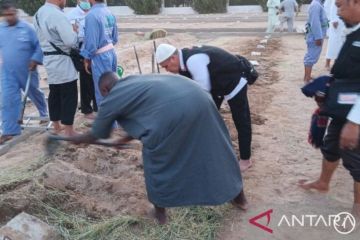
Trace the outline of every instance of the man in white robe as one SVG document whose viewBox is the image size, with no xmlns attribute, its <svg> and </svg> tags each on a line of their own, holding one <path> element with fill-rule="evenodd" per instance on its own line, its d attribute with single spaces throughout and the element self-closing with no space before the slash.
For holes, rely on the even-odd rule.
<svg viewBox="0 0 360 240">
<path fill-rule="evenodd" d="M 268 22 L 267 33 L 273 33 L 277 25 L 278 26 L 280 23 L 279 16 L 280 4 L 280 0 L 269 0 L 267 1 L 268 15 Z"/>
<path fill-rule="evenodd" d="M 344 31 L 345 29 L 345 25 L 343 21 L 341 20 L 337 14 L 338 9 L 335 4 L 335 0 L 332 0 L 329 15 L 328 17 L 330 22 L 329 23 L 329 27 L 328 36 L 329 36 L 327 48 L 326 59 L 326 64 L 325 66 L 329 71 L 330 69 L 331 60 L 336 60 L 337 57 L 341 48 L 342 47 L 345 40 L 345 35 Z"/>
</svg>

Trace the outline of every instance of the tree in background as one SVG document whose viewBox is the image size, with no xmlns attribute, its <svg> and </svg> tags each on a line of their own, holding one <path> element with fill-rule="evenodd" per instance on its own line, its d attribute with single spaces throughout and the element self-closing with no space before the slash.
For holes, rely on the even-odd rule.
<svg viewBox="0 0 360 240">
<path fill-rule="evenodd" d="M 227 0 L 193 0 L 193 9 L 199 13 L 201 14 L 214 13 L 226 13 L 227 11 Z"/>
<path fill-rule="evenodd" d="M 157 14 L 160 12 L 162 3 L 162 0 L 125 0 L 125 3 L 132 9 L 133 9 L 136 14 L 142 14 L 146 15 L 153 14 Z"/>
</svg>

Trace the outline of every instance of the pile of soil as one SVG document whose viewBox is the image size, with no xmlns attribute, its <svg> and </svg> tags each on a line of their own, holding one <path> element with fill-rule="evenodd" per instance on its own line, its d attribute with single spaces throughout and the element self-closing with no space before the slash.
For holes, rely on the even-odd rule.
<svg viewBox="0 0 360 240">
<path fill-rule="evenodd" d="M 49 189 L 64 193 L 66 197 L 61 199 L 56 203 L 60 208 L 70 212 L 80 210 L 93 217 L 102 217 L 120 215 L 145 216 L 151 206 L 147 199 L 143 174 L 143 167 L 141 155 L 141 142 L 135 142 L 135 149 L 119 150 L 97 146 L 77 146 L 64 143 L 57 151 L 55 155 L 42 161 L 44 154 L 41 143 L 44 139 L 45 134 L 36 134 L 4 155 L 0 157 L 0 168 L 15 164 L 26 166 L 26 171 L 36 173 L 36 177 L 13 182 L 6 187 L 0 185 L 0 222 L 3 222 L 24 210 L 31 212 L 34 206 L 32 200 L 35 196 L 45 202 L 49 197 Z M 219 46 L 231 52 L 247 56 L 253 60 L 258 60 L 261 65 L 257 68 L 261 76 L 255 84 L 249 87 L 249 95 L 252 111 L 253 124 L 261 125 L 265 123 L 266 119 L 260 115 L 267 103 L 271 101 L 272 93 L 267 86 L 277 79 L 276 73 L 270 70 L 272 64 L 268 53 L 277 50 L 279 46 L 277 41 L 269 41 L 268 47 L 260 57 L 250 57 L 250 53 L 254 48 L 259 39 L 248 37 L 222 37 L 214 39 L 199 39 L 191 35 L 180 34 L 170 36 L 166 38 L 157 40 L 157 44 L 167 42 L 179 47 L 189 47 L 193 45 L 204 44 Z M 151 55 L 153 51 L 153 42 L 144 40 L 134 34 L 122 35 L 122 44 L 116 49 L 120 64 L 125 68 L 125 75 L 137 73 L 138 69 L 132 45 L 136 45 L 143 73 L 151 73 Z M 233 123 L 228 105 L 225 103 L 221 110 L 224 119 L 229 128 L 232 138 L 234 147 L 238 153 L 237 133 Z M 85 125 L 86 120 L 78 114 L 76 121 L 77 130 L 84 132 L 89 130 Z M 253 149 L 257 148 L 258 143 L 254 143 Z M 115 133 L 116 137 L 122 133 Z"/>
</svg>

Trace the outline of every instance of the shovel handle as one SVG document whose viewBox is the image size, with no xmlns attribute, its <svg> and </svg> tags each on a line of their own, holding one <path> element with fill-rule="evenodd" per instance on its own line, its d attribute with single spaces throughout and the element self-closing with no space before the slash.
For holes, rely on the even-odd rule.
<svg viewBox="0 0 360 240">
<path fill-rule="evenodd" d="M 119 146 L 123 148 L 131 148 L 132 146 L 128 144 L 120 144 L 118 143 L 101 140 L 97 140 L 94 142 L 89 144 L 96 145 L 98 145 L 112 147 L 119 147 Z M 67 137 L 56 135 L 48 135 L 48 139 L 60 141 L 72 141 L 72 139 L 71 137 Z"/>
</svg>

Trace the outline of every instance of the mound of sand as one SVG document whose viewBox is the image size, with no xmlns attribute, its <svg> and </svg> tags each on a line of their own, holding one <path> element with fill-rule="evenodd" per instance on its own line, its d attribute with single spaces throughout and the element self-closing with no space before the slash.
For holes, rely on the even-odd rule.
<svg viewBox="0 0 360 240">
<path fill-rule="evenodd" d="M 84 211 L 88 216 L 99 217 L 113 216 L 121 214 L 144 216 L 151 206 L 147 199 L 144 183 L 142 159 L 141 154 L 141 144 L 137 142 L 134 149 L 119 150 L 97 146 L 76 146 L 64 143 L 54 155 L 47 159 L 43 159 L 44 153 L 41 144 L 45 135 L 39 134 L 18 145 L 18 149 L 22 149 L 20 157 L 12 151 L 1 157 L 7 161 L 0 161 L 0 167 L 13 164 L 15 158 L 18 164 L 24 166 L 23 172 L 27 174 L 30 172 L 34 175 L 22 181 L 12 181 L 9 187 L 0 192 L 0 210 L 4 210 L 0 218 L 0 222 L 12 217 L 21 211 L 25 209 L 31 212 L 34 194 L 40 200 L 47 201 L 49 197 L 48 189 L 64 193 L 65 197 L 57 202 L 59 207 L 68 211 Z M 249 88 L 249 93 L 253 116 L 253 123 L 260 125 L 265 123 L 266 119 L 260 115 L 267 103 L 271 101 L 271 93 L 268 89 L 267 85 L 271 84 L 277 77 L 270 71 L 271 63 L 265 55 L 256 58 L 260 63 L 258 70 L 261 74 L 260 78 L 254 85 Z M 127 35 L 122 46 L 116 49 L 119 57 L 119 62 L 125 69 L 125 75 L 137 73 L 137 66 L 132 46 L 136 45 L 143 73 L 151 73 L 151 56 L 153 49 L 153 42 L 144 40 L 135 35 Z M 222 47 L 234 53 L 249 56 L 254 47 L 252 37 L 225 37 L 214 39 L 199 39 L 190 35 L 182 34 L 180 35 L 173 35 L 163 39 L 159 39 L 156 43 L 169 42 L 178 47 L 187 47 L 204 43 Z M 224 103 L 221 112 L 230 130 L 234 146 L 237 151 L 237 133 L 233 123 L 228 105 Z M 76 121 L 77 130 L 84 132 L 88 130 L 83 122 L 87 122 L 81 116 L 77 116 Z M 277 42 L 269 43 L 269 51 L 275 51 L 278 47 Z M 114 135 L 119 136 L 119 132 Z"/>
</svg>

